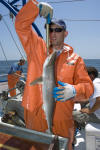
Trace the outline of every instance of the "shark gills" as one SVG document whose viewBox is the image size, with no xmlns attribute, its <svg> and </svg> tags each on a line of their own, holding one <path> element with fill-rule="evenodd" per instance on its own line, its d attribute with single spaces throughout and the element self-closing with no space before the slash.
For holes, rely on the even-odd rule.
<svg viewBox="0 0 100 150">
<path fill-rule="evenodd" d="M 48 56 L 45 61 L 43 67 L 43 72 L 42 77 L 39 78 L 30 83 L 30 85 L 40 84 L 41 80 L 42 82 L 42 90 L 43 94 L 42 92 L 43 96 L 43 109 L 45 113 L 46 118 L 48 126 L 48 128 L 47 132 L 52 134 L 52 123 L 54 110 L 55 104 L 55 99 L 53 97 L 53 89 L 55 86 L 55 64 L 56 56 L 56 52 L 54 52 Z"/>
</svg>

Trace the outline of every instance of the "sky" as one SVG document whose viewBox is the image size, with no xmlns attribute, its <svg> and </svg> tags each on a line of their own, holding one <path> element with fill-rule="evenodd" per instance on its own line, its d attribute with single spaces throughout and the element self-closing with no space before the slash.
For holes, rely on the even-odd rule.
<svg viewBox="0 0 100 150">
<path fill-rule="evenodd" d="M 49 1 L 43 0 L 38 0 L 38 2 L 48 2 L 53 8 L 53 18 L 62 19 L 66 22 L 68 32 L 68 36 L 66 37 L 65 42 L 73 47 L 75 52 L 80 55 L 83 59 L 100 59 L 100 0 L 47 0 Z M 0 4 L 0 13 L 3 17 L 3 18 L 0 22 L 0 60 L 6 60 L 4 59 L 11 60 L 19 59 L 22 55 L 26 58 L 25 53 L 21 44 L 15 31 L 14 24 L 14 18 L 12 22 L 12 20 L 9 16 L 9 12 L 7 8 L 1 3 Z M 44 25 L 46 21 L 44 18 L 38 16 L 36 20 L 35 19 L 35 23 L 41 32 L 43 36 L 43 37 L 45 41 L 46 35 Z M 19 3 L 21 4 L 21 0 Z"/>
</svg>

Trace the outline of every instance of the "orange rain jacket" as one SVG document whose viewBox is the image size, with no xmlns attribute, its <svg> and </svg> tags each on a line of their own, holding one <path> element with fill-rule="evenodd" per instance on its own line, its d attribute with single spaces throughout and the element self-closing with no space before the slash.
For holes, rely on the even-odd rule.
<svg viewBox="0 0 100 150">
<path fill-rule="evenodd" d="M 34 129 L 35 130 L 44 132 L 47 128 L 47 122 L 46 122 L 44 113 L 42 109 L 42 105 L 43 101 L 42 96 L 42 86 L 40 85 L 30 86 L 30 83 L 34 80 L 42 75 L 43 68 L 43 64 L 47 56 L 46 47 L 45 41 L 40 37 L 36 34 L 32 28 L 32 22 L 35 21 L 35 20 L 39 13 L 39 10 L 37 6 L 31 1 L 30 1 L 21 9 L 16 17 L 15 25 L 16 31 L 21 41 L 27 55 L 28 66 L 27 79 L 25 88 L 24 93 L 22 105 L 23 105 L 25 112 L 25 117 L 26 127 L 30 129 Z M 74 100 L 80 99 L 79 100 L 88 98 L 92 95 L 93 91 L 93 84 L 86 71 L 85 65 L 82 58 L 73 52 L 73 48 L 65 44 L 62 53 L 57 57 L 55 65 L 56 82 L 60 81 L 74 85 L 75 88 L 77 93 L 75 99 L 64 102 L 56 102 L 55 113 L 54 112 L 53 123 L 53 133 L 64 137 L 69 137 L 71 130 L 73 127 L 73 122 L 72 113 L 74 104 Z M 52 49 L 50 49 L 51 53 Z"/>
<path fill-rule="evenodd" d="M 16 85 L 16 84 L 19 80 L 19 76 L 17 76 L 13 74 L 8 74 L 8 85 L 9 89 L 13 89 Z M 16 95 L 16 89 L 10 91 L 10 95 L 11 97 Z M 16 74 L 21 75 L 21 71 L 16 71 Z"/>
</svg>

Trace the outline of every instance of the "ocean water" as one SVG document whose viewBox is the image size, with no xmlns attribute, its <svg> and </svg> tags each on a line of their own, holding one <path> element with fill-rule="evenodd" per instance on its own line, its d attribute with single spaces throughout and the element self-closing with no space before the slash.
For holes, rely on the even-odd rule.
<svg viewBox="0 0 100 150">
<path fill-rule="evenodd" d="M 0 61 L 0 81 L 3 80 L 7 79 L 5 73 L 6 74 L 7 74 L 9 70 L 11 65 L 15 62 L 17 62 L 17 60 L 13 60 L 11 61 Z M 84 59 L 84 61 L 87 67 L 88 66 L 92 66 L 96 67 L 96 68 L 100 73 L 100 59 Z M 26 73 L 27 73 L 27 61 L 23 67 L 23 72 Z M 4 74 L 5 76 L 1 76 Z"/>
</svg>

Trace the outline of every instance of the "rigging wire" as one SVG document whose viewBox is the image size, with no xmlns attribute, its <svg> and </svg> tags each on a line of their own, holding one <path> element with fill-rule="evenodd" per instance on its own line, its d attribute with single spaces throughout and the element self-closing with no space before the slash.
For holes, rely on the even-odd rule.
<svg viewBox="0 0 100 150">
<path fill-rule="evenodd" d="M 100 20 L 100 19 L 68 19 L 64 18 L 63 20 L 65 20 L 71 22 L 99 22 Z"/>
<path fill-rule="evenodd" d="M 66 0 L 64 1 L 47 1 L 47 3 L 58 4 L 56 3 L 60 4 L 58 3 L 63 3 L 76 2 L 81 2 L 86 0 Z M 19 7 L 24 5 L 18 4 L 13 5 L 16 7 Z"/>
<path fill-rule="evenodd" d="M 51 3 L 55 4 L 59 3 L 57 4 L 61 3 L 74 2 L 81 2 L 86 0 L 64 0 L 62 1 L 47 1 L 47 3 Z M 17 7 L 24 6 L 21 4 L 15 4 L 12 6 Z"/>
<path fill-rule="evenodd" d="M 99 22 L 100 20 L 100 19 L 73 19 L 63 18 L 61 19 L 69 22 Z M 52 18 L 55 19 L 57 18 Z"/>
<path fill-rule="evenodd" d="M 27 59 L 25 53 L 24 49 L 19 38 L 18 39 L 18 35 L 17 38 L 19 42 L 21 49 L 23 52 L 23 56 L 24 54 L 23 58 L 26 59 Z M 14 21 L 12 22 L 13 24 L 14 27 Z M 15 18 L 13 15 L 13 20 Z"/>
<path fill-rule="evenodd" d="M 86 0 L 66 0 L 64 1 L 47 1 L 47 3 L 55 3 L 53 4 L 57 3 L 61 3 L 72 2 L 76 2 L 80 1 L 78 2 L 84 1 Z"/>
<path fill-rule="evenodd" d="M 61 18 L 66 21 L 73 22 L 77 21 L 78 22 L 83 22 L 81 21 L 86 22 L 99 22 L 100 20 L 100 19 L 73 19 Z M 8 14 L 4 14 L 6 15 L 2 15 L 2 17 L 5 17 L 10 15 Z M 52 18 L 55 19 L 57 18 Z"/>
<path fill-rule="evenodd" d="M 59 3 L 57 4 L 61 3 L 72 2 L 81 2 L 86 0 L 64 0 L 62 1 L 47 1 L 47 3 L 52 3 L 54 4 Z M 23 6 L 24 5 L 18 4 L 14 4 L 15 7 Z"/>
<path fill-rule="evenodd" d="M 14 25 L 14 21 L 13 21 L 15 17 L 10 11 L 10 14 L 6 14 L 1 16 L 0 14 L 0 19 L 1 21 L 2 17 L 10 16 L 10 17 L 12 20 L 13 25 Z M 19 40 L 18 36 L 17 37 L 22 51 L 23 51 L 23 55 L 25 56 L 22 56 L 25 60 L 26 58 L 25 52 L 20 40 Z"/>
<path fill-rule="evenodd" d="M 10 68 L 10 65 L 9 64 L 6 56 L 2 45 L 0 40 L 0 46 L 1 48 L 6 61 L 7 64 Z"/>
<path fill-rule="evenodd" d="M 71 22 L 76 22 L 74 21 L 81 22 L 99 22 L 100 20 L 100 19 L 69 19 L 63 18 L 63 20 Z"/>
<path fill-rule="evenodd" d="M 2 16 L 2 19 L 10 34 L 18 50 L 22 58 L 24 58 L 16 42 L 8 26 L 6 22 Z M 0 15 L 1 17 L 1 13 Z"/>
</svg>

